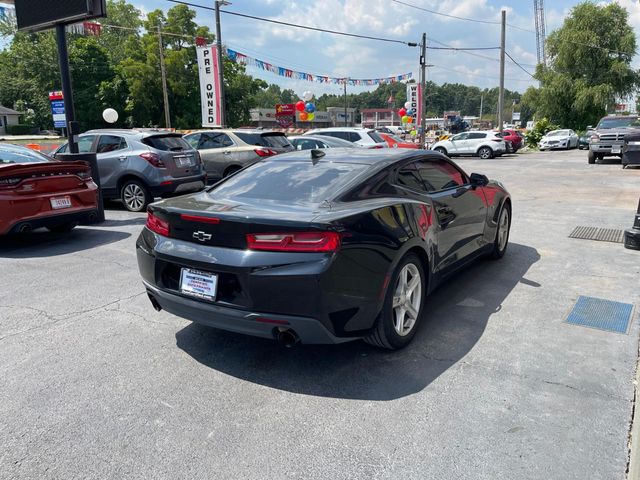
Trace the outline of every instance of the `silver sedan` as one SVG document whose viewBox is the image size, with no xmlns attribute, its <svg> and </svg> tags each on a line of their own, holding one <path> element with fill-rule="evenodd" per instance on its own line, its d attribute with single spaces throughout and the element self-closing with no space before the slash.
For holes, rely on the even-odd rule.
<svg viewBox="0 0 640 480">
<path fill-rule="evenodd" d="M 579 138 L 575 131 L 568 129 L 564 129 L 562 130 L 557 130 L 551 131 L 544 135 L 538 144 L 539 150 L 564 149 L 578 148 Z"/>
</svg>

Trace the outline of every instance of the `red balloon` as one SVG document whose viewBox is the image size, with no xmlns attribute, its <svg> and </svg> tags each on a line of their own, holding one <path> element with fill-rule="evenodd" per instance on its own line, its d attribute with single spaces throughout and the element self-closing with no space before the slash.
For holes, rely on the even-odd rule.
<svg viewBox="0 0 640 480">
<path fill-rule="evenodd" d="M 398 112 L 398 115 L 401 117 L 406 115 L 406 110 L 405 108 L 401 108 Z"/>
<path fill-rule="evenodd" d="M 305 102 L 301 100 L 297 102 L 295 106 L 296 110 L 300 111 L 298 112 L 303 112 L 305 109 Z"/>
</svg>

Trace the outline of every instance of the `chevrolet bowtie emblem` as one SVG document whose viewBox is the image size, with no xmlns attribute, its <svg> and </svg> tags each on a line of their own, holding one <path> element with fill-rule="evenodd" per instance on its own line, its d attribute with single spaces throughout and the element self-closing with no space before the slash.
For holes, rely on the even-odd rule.
<svg viewBox="0 0 640 480">
<path fill-rule="evenodd" d="M 212 235 L 204 232 L 202 231 L 195 231 L 192 236 L 196 239 L 202 242 L 212 239 Z"/>
</svg>

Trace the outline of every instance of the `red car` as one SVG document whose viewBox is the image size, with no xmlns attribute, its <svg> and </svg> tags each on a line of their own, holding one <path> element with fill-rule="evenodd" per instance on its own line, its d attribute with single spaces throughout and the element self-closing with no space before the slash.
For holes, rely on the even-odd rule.
<svg viewBox="0 0 640 480">
<path fill-rule="evenodd" d="M 511 150 L 508 150 L 508 153 L 516 153 L 523 145 L 523 138 L 519 131 L 512 129 L 503 129 L 502 137 L 505 141 L 511 143 Z"/>
<path fill-rule="evenodd" d="M 377 133 L 383 138 L 390 148 L 405 148 L 416 149 L 418 148 L 418 144 L 403 141 L 402 139 L 395 135 L 381 132 Z"/>
<path fill-rule="evenodd" d="M 57 161 L 40 153 L 21 146 L 0 143 L 0 235 L 27 232 L 37 228 L 44 227 L 55 232 L 69 231 L 81 222 L 95 217 L 97 213 L 98 190 L 92 179 L 89 166 L 84 162 Z"/>
</svg>

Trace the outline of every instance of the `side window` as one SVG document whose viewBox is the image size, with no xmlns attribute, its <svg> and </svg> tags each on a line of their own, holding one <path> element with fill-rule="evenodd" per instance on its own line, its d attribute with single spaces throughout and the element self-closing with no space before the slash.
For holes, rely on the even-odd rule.
<svg viewBox="0 0 640 480">
<path fill-rule="evenodd" d="M 297 142 L 297 149 L 300 150 L 308 150 L 316 148 L 316 143 L 314 140 L 306 139 L 299 139 Z"/>
<path fill-rule="evenodd" d="M 200 141 L 198 145 L 198 149 L 213 149 L 222 148 L 222 145 L 219 140 L 220 138 L 220 134 L 204 133 L 201 136 Z"/>
<path fill-rule="evenodd" d="M 183 137 L 184 139 L 192 148 L 196 149 L 198 148 L 198 144 L 201 137 L 201 134 L 195 134 L 187 137 Z"/>
<path fill-rule="evenodd" d="M 419 177 L 417 171 L 416 164 L 415 162 L 407 165 L 401 168 L 398 173 L 397 177 L 397 181 L 398 185 L 402 186 L 415 191 L 423 193 L 425 192 L 425 187 Z"/>
<path fill-rule="evenodd" d="M 227 147 L 234 146 L 234 142 L 231 139 L 227 134 L 223 133 L 219 134 L 219 142 L 222 146 L 223 147 Z"/>
<path fill-rule="evenodd" d="M 482 139 L 486 138 L 486 133 L 474 132 L 476 133 L 469 133 L 467 138 L 470 139 Z M 506 136 L 509 133 L 505 133 Z"/>
<path fill-rule="evenodd" d="M 78 143 L 78 147 L 79 153 L 88 153 L 92 152 L 92 146 L 95 139 L 95 135 L 87 135 L 85 136 L 81 136 L 79 139 Z"/>
<path fill-rule="evenodd" d="M 349 141 L 351 141 L 349 136 L 349 132 L 332 132 L 332 136 L 343 139 Z"/>
<path fill-rule="evenodd" d="M 362 138 L 359 133 L 355 132 L 348 132 L 348 136 L 347 140 L 348 140 L 355 143 L 356 142 L 361 140 Z"/>
<path fill-rule="evenodd" d="M 466 140 L 468 136 L 468 133 L 461 133 L 457 135 L 456 135 L 451 138 L 452 141 L 455 141 Z"/>
<path fill-rule="evenodd" d="M 68 148 L 68 144 L 65 144 L 61 146 L 56 153 L 63 154 L 67 153 Z"/>
<path fill-rule="evenodd" d="M 434 160 L 417 161 L 417 168 L 418 174 L 429 192 L 439 191 L 464 185 L 466 183 L 466 179 L 462 172 L 446 161 Z"/>
<path fill-rule="evenodd" d="M 322 135 L 327 136 L 333 137 L 336 138 L 342 138 L 338 135 L 336 135 L 336 132 L 321 132 Z"/>
<path fill-rule="evenodd" d="M 97 148 L 96 153 L 107 153 L 123 149 L 127 147 L 126 142 L 123 137 L 116 136 L 110 135 L 101 135 Z"/>
</svg>

